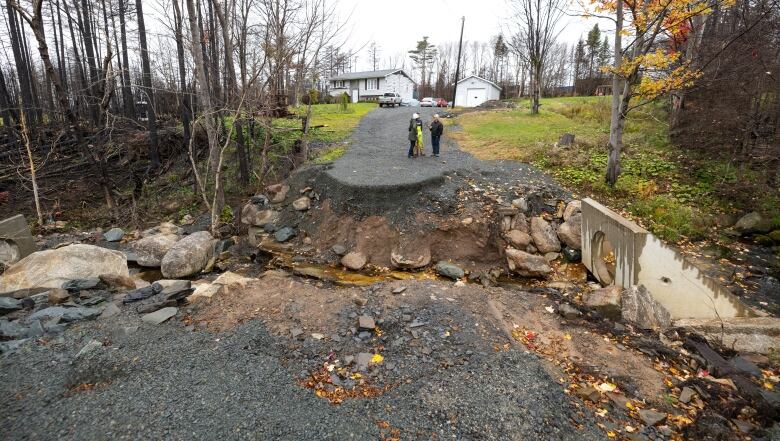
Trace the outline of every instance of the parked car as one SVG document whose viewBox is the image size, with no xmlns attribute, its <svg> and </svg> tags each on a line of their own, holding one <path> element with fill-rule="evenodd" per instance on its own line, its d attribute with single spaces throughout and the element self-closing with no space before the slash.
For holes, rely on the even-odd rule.
<svg viewBox="0 0 780 441">
<path fill-rule="evenodd" d="M 420 103 L 421 108 L 422 107 L 433 107 L 435 106 L 434 99 L 431 97 L 424 97 Z"/>
<path fill-rule="evenodd" d="M 412 98 L 404 98 L 403 100 L 402 98 L 401 106 L 412 107 L 416 107 L 420 106 L 420 101 Z"/>
<path fill-rule="evenodd" d="M 442 98 L 434 98 L 434 103 L 436 107 L 447 107 L 447 103 L 448 104 L 446 100 Z"/>
<path fill-rule="evenodd" d="M 402 100 L 401 96 L 397 93 L 386 93 L 379 97 L 379 107 L 394 107 L 402 105 Z"/>
</svg>

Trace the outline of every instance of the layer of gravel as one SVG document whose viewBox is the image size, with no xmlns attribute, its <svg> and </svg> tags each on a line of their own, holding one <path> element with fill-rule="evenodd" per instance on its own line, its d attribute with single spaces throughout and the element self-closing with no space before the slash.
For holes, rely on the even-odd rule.
<svg viewBox="0 0 780 441">
<path fill-rule="evenodd" d="M 498 352 L 487 351 L 466 364 L 432 370 L 430 366 L 410 382 L 404 382 L 378 398 L 348 400 L 336 407 L 296 382 L 313 362 L 307 356 L 290 357 L 291 338 L 270 336 L 260 321 L 254 320 L 229 333 L 217 334 L 189 329 L 176 320 L 157 326 L 141 323 L 137 316 L 124 314 L 113 319 L 77 324 L 47 344 L 27 343 L 0 361 L 0 430 L 6 439 L 69 439 L 88 440 L 115 439 L 266 439 L 270 440 L 377 439 L 390 433 L 377 423 L 384 420 L 401 433 L 403 439 L 523 439 L 602 439 L 591 419 L 579 415 L 559 386 L 545 373 L 536 357 L 514 350 Z M 107 344 L 77 358 L 76 354 L 92 339 Z M 76 385 L 95 385 L 93 389 L 77 391 Z M 574 429 L 577 423 L 585 425 L 585 429 Z"/>
</svg>

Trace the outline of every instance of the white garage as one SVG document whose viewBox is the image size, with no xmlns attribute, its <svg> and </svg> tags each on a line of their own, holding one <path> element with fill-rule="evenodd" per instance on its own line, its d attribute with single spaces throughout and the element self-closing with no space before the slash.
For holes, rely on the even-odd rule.
<svg viewBox="0 0 780 441">
<path fill-rule="evenodd" d="M 455 98 L 455 106 L 464 107 L 474 107 L 478 106 L 486 101 L 500 99 L 501 88 L 494 83 L 478 76 L 473 75 L 463 79 L 458 82 L 457 94 Z"/>
</svg>

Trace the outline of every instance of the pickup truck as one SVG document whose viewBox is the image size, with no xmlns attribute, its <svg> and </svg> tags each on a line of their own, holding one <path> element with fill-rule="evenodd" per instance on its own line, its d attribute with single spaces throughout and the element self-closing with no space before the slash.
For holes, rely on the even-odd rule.
<svg viewBox="0 0 780 441">
<path fill-rule="evenodd" d="M 402 99 L 400 95 L 396 93 L 386 93 L 379 97 L 379 107 L 383 107 L 387 106 L 392 107 L 401 106 L 402 102 Z"/>
</svg>

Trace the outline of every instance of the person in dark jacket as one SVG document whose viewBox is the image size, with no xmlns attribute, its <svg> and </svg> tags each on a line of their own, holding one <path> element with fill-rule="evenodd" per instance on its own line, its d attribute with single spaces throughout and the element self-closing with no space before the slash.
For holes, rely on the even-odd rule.
<svg viewBox="0 0 780 441">
<path fill-rule="evenodd" d="M 444 128 L 442 123 L 439 119 L 438 114 L 434 114 L 432 122 L 430 126 L 432 144 L 433 152 L 433 157 L 439 157 L 440 144 L 440 140 L 443 133 Z"/>
<path fill-rule="evenodd" d="M 423 152 L 422 135 L 423 122 L 422 121 L 419 114 L 414 113 L 409 125 L 408 132 L 408 140 L 410 141 L 410 145 L 408 153 L 409 158 L 420 156 L 424 156 Z"/>
</svg>

